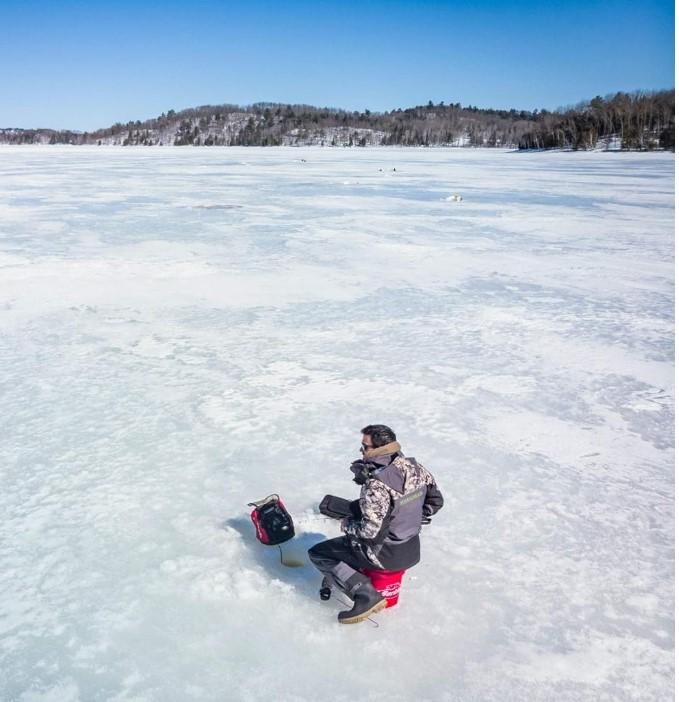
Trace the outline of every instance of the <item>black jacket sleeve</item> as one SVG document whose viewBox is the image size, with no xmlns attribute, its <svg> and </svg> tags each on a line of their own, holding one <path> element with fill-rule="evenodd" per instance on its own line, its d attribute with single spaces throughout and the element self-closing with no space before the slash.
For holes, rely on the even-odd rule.
<svg viewBox="0 0 679 702">
<path fill-rule="evenodd" d="M 438 488 L 435 482 L 427 483 L 427 490 L 423 507 L 423 516 L 430 517 L 437 513 L 444 506 L 444 499 L 442 494 Z"/>
</svg>

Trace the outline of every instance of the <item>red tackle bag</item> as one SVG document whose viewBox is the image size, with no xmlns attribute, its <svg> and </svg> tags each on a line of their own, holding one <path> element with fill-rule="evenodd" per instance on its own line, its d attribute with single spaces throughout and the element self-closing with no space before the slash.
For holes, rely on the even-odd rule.
<svg viewBox="0 0 679 702">
<path fill-rule="evenodd" d="M 269 545 L 276 545 L 284 542 L 294 537 L 294 526 L 292 518 L 277 494 L 273 494 L 256 502 L 248 503 L 252 507 L 251 518 L 256 530 L 257 538 L 263 543 Z"/>
</svg>

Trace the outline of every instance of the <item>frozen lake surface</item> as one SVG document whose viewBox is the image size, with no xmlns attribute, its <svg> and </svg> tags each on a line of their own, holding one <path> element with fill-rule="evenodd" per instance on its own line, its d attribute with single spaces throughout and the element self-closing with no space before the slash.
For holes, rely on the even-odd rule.
<svg viewBox="0 0 679 702">
<path fill-rule="evenodd" d="M 672 700 L 674 624 L 673 154 L 511 153 L 490 150 L 1 148 L 0 154 L 0 697 L 4 702 L 367 701 L 474 702 Z M 297 552 L 338 531 L 314 511 L 323 494 L 358 495 L 347 465 L 358 456 L 359 429 L 367 423 L 391 424 L 405 449 L 435 473 L 447 504 L 423 534 L 423 561 L 406 574 L 399 606 L 361 625 L 342 627 L 335 622 L 340 603 L 317 601 L 318 575 L 310 565 L 294 570 L 281 567 L 277 550 L 257 543 L 245 503 L 278 491 L 297 520 Z"/>
</svg>

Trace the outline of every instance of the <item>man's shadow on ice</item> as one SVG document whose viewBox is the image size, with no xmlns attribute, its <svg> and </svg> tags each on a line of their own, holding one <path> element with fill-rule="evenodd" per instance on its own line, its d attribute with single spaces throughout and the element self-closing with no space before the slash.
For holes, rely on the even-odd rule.
<svg viewBox="0 0 679 702">
<path fill-rule="evenodd" d="M 309 548 L 328 538 L 325 534 L 314 532 L 299 532 L 289 541 L 281 544 L 281 549 L 276 545 L 272 546 L 263 544 L 256 538 L 254 525 L 248 517 L 235 517 L 222 522 L 222 528 L 226 530 L 233 529 L 241 535 L 244 544 L 249 547 L 252 555 L 256 562 L 264 568 L 271 576 L 287 582 L 294 583 L 297 588 L 317 600 L 321 579 L 321 575 L 309 560 L 307 552 Z M 301 563 L 301 567 L 287 567 L 281 561 L 281 550 L 286 558 Z"/>
</svg>

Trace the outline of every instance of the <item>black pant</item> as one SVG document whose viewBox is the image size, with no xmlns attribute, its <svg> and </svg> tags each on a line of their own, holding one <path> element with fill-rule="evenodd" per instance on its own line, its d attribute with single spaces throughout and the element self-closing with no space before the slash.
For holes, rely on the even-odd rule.
<svg viewBox="0 0 679 702">
<path fill-rule="evenodd" d="M 318 543 L 308 551 L 309 557 L 312 562 L 323 575 L 330 578 L 345 593 L 350 596 L 363 584 L 370 582 L 369 578 L 359 571 L 363 569 L 375 569 L 375 565 L 359 550 L 353 547 L 346 535 Z"/>
<path fill-rule="evenodd" d="M 351 596 L 360 585 L 371 581 L 359 571 L 363 569 L 374 569 L 375 565 L 357 548 L 352 545 L 346 535 L 318 543 L 308 551 L 309 558 L 323 575 L 330 578 L 342 591 Z M 361 514 L 358 500 L 352 501 L 326 494 L 319 507 L 322 514 L 338 519 L 349 517 L 360 520 Z"/>
</svg>

